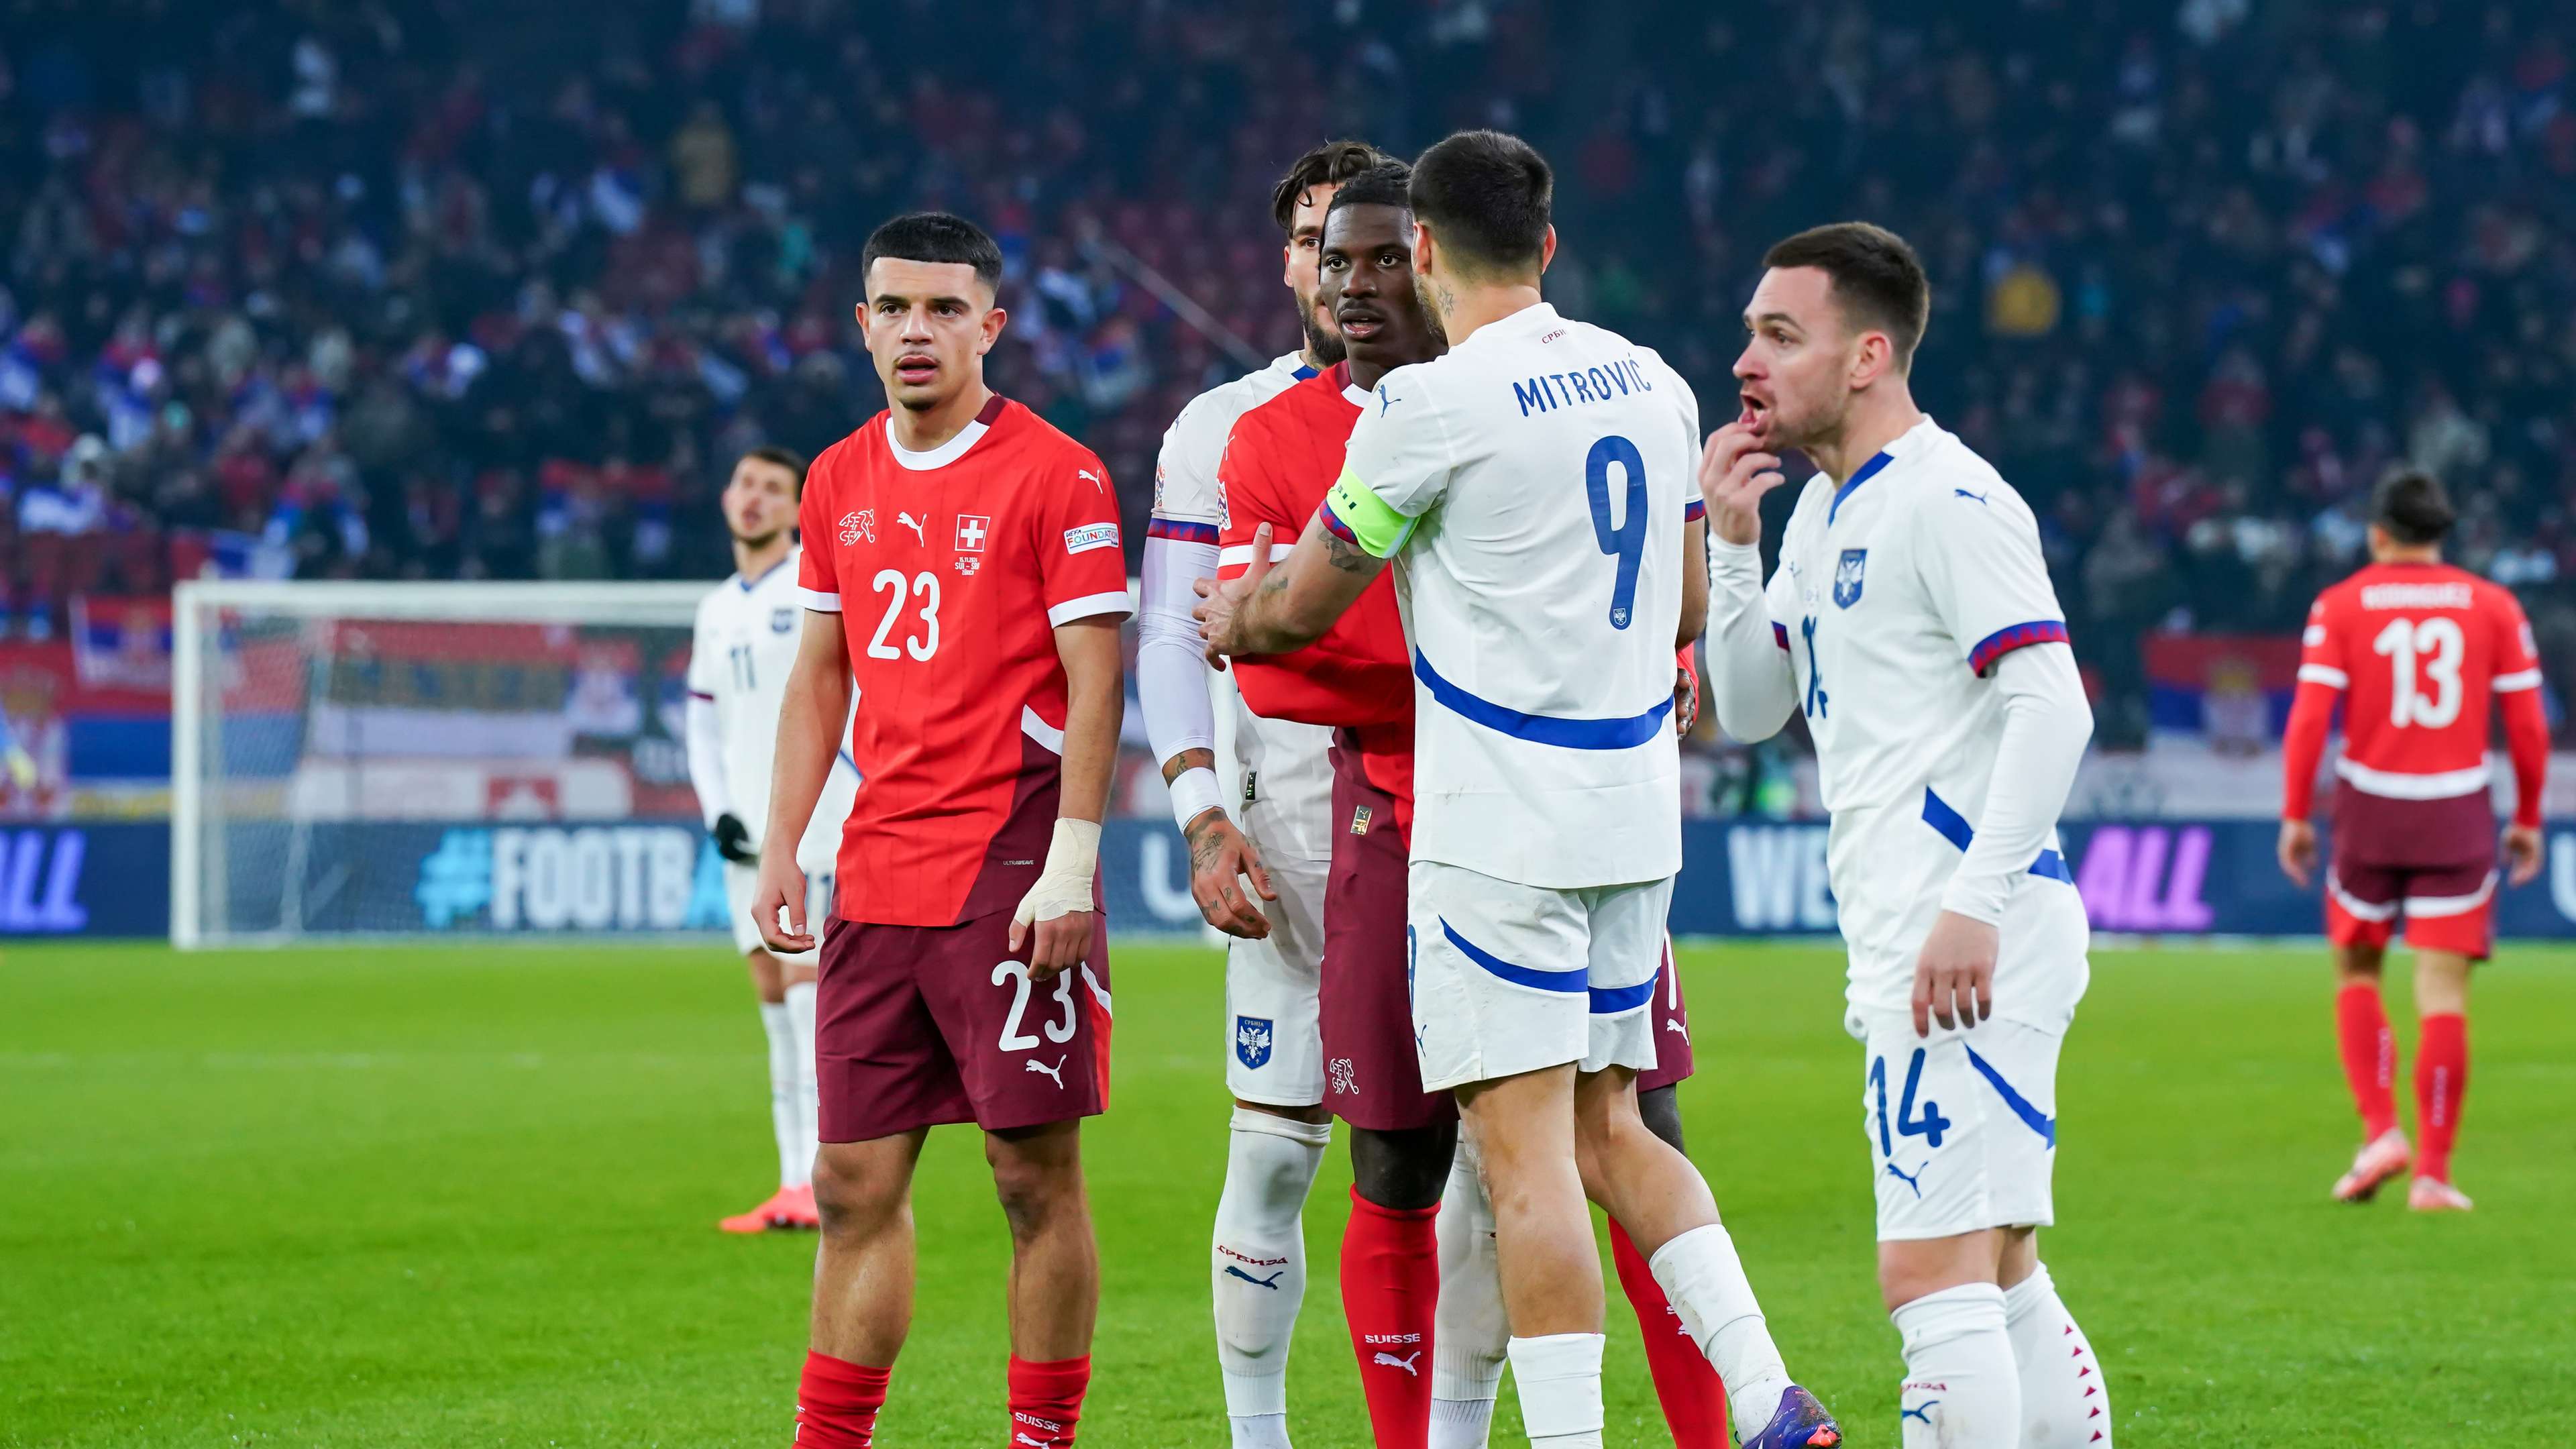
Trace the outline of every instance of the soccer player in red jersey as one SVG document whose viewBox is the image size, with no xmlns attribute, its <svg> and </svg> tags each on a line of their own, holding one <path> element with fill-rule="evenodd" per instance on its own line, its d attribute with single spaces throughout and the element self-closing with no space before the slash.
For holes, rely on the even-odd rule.
<svg viewBox="0 0 2576 1449">
<path fill-rule="evenodd" d="M 1414 678 L 1390 577 L 1381 577 L 1318 639 L 1290 654 L 1237 661 L 1238 687 L 1256 715 L 1335 726 L 1332 864 L 1327 886 L 1320 1014 L 1329 1106 L 1350 1125 L 1355 1184 L 1340 1273 L 1346 1311 L 1379 1449 L 1471 1449 L 1484 1445 L 1508 1338 L 1472 1150 L 1452 1154 L 1458 1116 L 1450 1095 L 1424 1093 L 1410 1029 L 1410 949 L 1405 920 L 1414 738 Z M 1235 579 L 1313 516 L 1340 471 L 1348 433 L 1384 371 L 1439 356 L 1445 343 L 1413 288 L 1408 168 L 1399 162 L 1351 177 L 1333 197 L 1324 223 L 1319 294 L 1342 330 L 1346 360 L 1251 410 L 1235 423 L 1219 471 L 1225 501 L 1219 576 Z M 1680 1449 L 1724 1449 L 1726 1400 L 1708 1361 L 1681 1330 L 1652 1274 L 1614 1222 L 1622 1278 L 1646 1328 L 1650 1366 Z M 1659 1043 L 1674 1039 L 1640 1089 L 1650 1123 L 1678 1146 L 1680 1127 L 1674 1087 L 1690 1070 L 1686 1019 L 1668 956 L 1657 996 Z M 1452 1171 L 1468 1176 L 1467 1190 L 1448 1194 L 1456 1222 L 1434 1220 Z"/>
<path fill-rule="evenodd" d="M 821 1142 L 813 1178 L 821 1221 L 810 1351 L 799 1392 L 797 1445 L 857 1449 L 869 1444 L 914 1301 L 910 1178 L 931 1125 L 978 1123 L 1015 1252 L 1010 1284 L 1009 1443 L 1031 1449 L 1073 1445 L 1097 1308 L 1098 1263 L 1079 1157 L 1079 1119 L 1106 1109 L 1111 995 L 1094 865 L 1123 706 L 1118 622 L 1130 612 L 1113 489 L 1096 456 L 984 383 L 981 360 L 1003 328 L 1000 251 L 984 232 L 954 216 L 923 212 L 885 222 L 865 245 L 860 320 L 891 406 L 815 460 L 801 505 L 803 602 L 813 612 L 781 710 L 771 811 L 752 910 L 773 950 L 813 949 L 794 852 L 849 718 L 851 753 L 863 780 L 842 836 L 833 919 L 822 929 L 816 1050 Z"/>
<path fill-rule="evenodd" d="M 2415 997 L 2422 1024 L 2415 1084 L 2422 1141 L 2407 1202 L 2417 1211 L 2467 1210 L 2472 1202 L 2451 1184 L 2450 1161 L 2467 1079 L 2465 1020 L 2470 966 L 2489 956 L 2497 857 L 2487 758 L 2491 713 L 2501 712 L 2515 779 L 2516 808 L 2500 842 L 2513 885 L 2529 882 L 2542 865 L 2540 809 L 2549 745 L 2533 634 L 2518 603 L 2505 588 L 2441 561 L 2439 545 L 2455 514 L 2437 478 L 2405 470 L 2382 481 L 2374 495 L 2369 566 L 2320 595 L 2310 613 L 2286 742 L 2284 806 L 2278 851 L 2283 869 L 2303 887 L 2312 879 L 2318 847 L 2310 816 L 2314 782 L 2337 698 L 2346 700 L 2331 862 L 2326 871 L 2326 920 L 2340 981 L 2337 1014 L 2342 1061 L 2364 1125 L 2365 1144 L 2332 1193 L 2339 1201 L 2363 1201 L 2410 1165 L 2410 1145 L 2397 1123 L 2391 1088 L 2396 1054 L 2380 995 L 2381 961 L 2399 915 L 2417 958 Z"/>
</svg>

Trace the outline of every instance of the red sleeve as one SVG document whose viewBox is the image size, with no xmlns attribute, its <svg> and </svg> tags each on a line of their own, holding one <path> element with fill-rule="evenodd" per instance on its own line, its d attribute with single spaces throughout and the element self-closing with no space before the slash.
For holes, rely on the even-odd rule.
<svg viewBox="0 0 2576 1449">
<path fill-rule="evenodd" d="M 1118 505 L 1104 465 L 1087 450 L 1068 446 L 1050 470 L 1055 475 L 1037 481 L 1043 492 L 1034 550 L 1039 563 L 1041 591 L 1051 627 L 1098 616 L 1124 617 L 1133 612 L 1120 538 Z"/>
<path fill-rule="evenodd" d="M 802 546 L 798 581 L 805 608 L 838 613 L 841 609 L 840 588 L 837 575 L 830 464 L 836 454 L 828 452 L 810 470 L 800 503 L 798 520 Z"/>
<path fill-rule="evenodd" d="M 2340 631 L 2336 628 L 2325 596 L 2313 604 L 2302 639 L 2303 646 L 2296 693 L 2285 731 L 2283 819 L 2307 820 L 2312 812 L 2315 781 L 2337 700 L 2348 684 Z"/>
<path fill-rule="evenodd" d="M 1220 501 L 1220 579 L 1236 578 L 1250 565 L 1250 546 L 1254 532 L 1263 523 L 1271 524 L 1273 557 L 1283 557 L 1303 533 L 1304 518 L 1290 518 L 1280 501 L 1283 491 L 1275 474 L 1275 443 L 1264 436 L 1266 430 L 1248 413 L 1237 422 L 1220 457 L 1217 473 Z"/>
<path fill-rule="evenodd" d="M 2541 695 L 2542 678 L 2533 633 L 2520 607 L 2510 594 L 2498 589 L 2494 623 L 2498 633 L 2493 654 L 2497 669 L 2491 684 L 2500 711 L 2516 785 L 2515 825 L 2537 827 L 2541 822 L 2541 803 L 2549 755 L 2549 732 Z"/>
</svg>

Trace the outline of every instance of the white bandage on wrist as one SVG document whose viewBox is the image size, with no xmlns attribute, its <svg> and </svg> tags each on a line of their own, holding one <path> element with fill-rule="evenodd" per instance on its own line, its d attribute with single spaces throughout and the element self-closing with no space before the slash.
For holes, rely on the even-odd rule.
<svg viewBox="0 0 2576 1449">
<path fill-rule="evenodd" d="M 1058 817 L 1045 864 L 1038 879 L 1016 908 L 1014 919 L 1020 924 L 1053 919 L 1074 912 L 1095 910 L 1094 882 L 1101 825 L 1096 822 Z"/>
<path fill-rule="evenodd" d="M 1175 822 L 1186 831 L 1191 822 L 1210 809 L 1223 809 L 1223 794 L 1221 784 L 1213 769 L 1203 766 L 1187 768 L 1168 784 Z"/>
</svg>

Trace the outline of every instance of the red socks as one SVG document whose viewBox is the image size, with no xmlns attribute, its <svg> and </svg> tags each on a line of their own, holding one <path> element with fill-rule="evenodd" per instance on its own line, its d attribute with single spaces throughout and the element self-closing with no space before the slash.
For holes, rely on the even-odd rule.
<svg viewBox="0 0 2576 1449">
<path fill-rule="evenodd" d="M 2468 1075 L 2468 1055 L 2464 1017 L 2454 1012 L 2424 1016 L 2415 1078 L 2420 1138 L 2415 1174 L 2446 1183 L 2450 1181 L 2449 1159 L 2456 1136 Z"/>
<path fill-rule="evenodd" d="M 2397 1125 L 2392 1090 L 2396 1050 L 2376 983 L 2356 982 L 2344 986 L 2337 995 L 2336 1007 L 2340 1053 L 2346 1076 L 2364 1125 L 2364 1140 L 2374 1140 Z"/>
<path fill-rule="evenodd" d="M 886 1398 L 891 1369 L 865 1366 L 809 1351 L 800 1382 L 797 1407 L 797 1430 L 793 1442 L 798 1449 L 871 1449 L 876 1418 Z"/>
<path fill-rule="evenodd" d="M 1056 1361 L 1032 1362 L 1013 1355 L 1009 1361 L 1008 1390 L 1013 1446 L 1035 1446 L 1039 1449 L 1070 1449 L 1074 1445 L 1078 1420 L 1091 1372 L 1090 1355 Z"/>
<path fill-rule="evenodd" d="M 1620 1283 L 1637 1314 L 1650 1373 L 1676 1449 L 1728 1449 L 1727 1400 L 1718 1375 L 1680 1321 L 1646 1261 L 1622 1226 L 1614 1218 L 1609 1225 L 1615 1266 Z"/>
<path fill-rule="evenodd" d="M 1354 1189 L 1340 1260 L 1340 1286 L 1377 1449 L 1427 1449 L 1432 1392 L 1431 1362 L 1439 1285 L 1438 1251 L 1435 1224 L 1436 1207 L 1399 1211 L 1368 1202 Z"/>
</svg>

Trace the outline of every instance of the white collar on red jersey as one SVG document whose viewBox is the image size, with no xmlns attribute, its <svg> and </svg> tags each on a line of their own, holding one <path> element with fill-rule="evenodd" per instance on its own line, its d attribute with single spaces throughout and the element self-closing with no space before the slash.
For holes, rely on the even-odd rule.
<svg viewBox="0 0 2576 1449">
<path fill-rule="evenodd" d="M 1001 412 L 1003 400 L 997 393 L 977 416 L 948 441 L 933 449 L 922 451 L 907 450 L 895 441 L 891 424 L 884 431 L 889 454 L 899 466 L 912 471 L 934 470 L 956 462 L 988 431 Z"/>
</svg>

